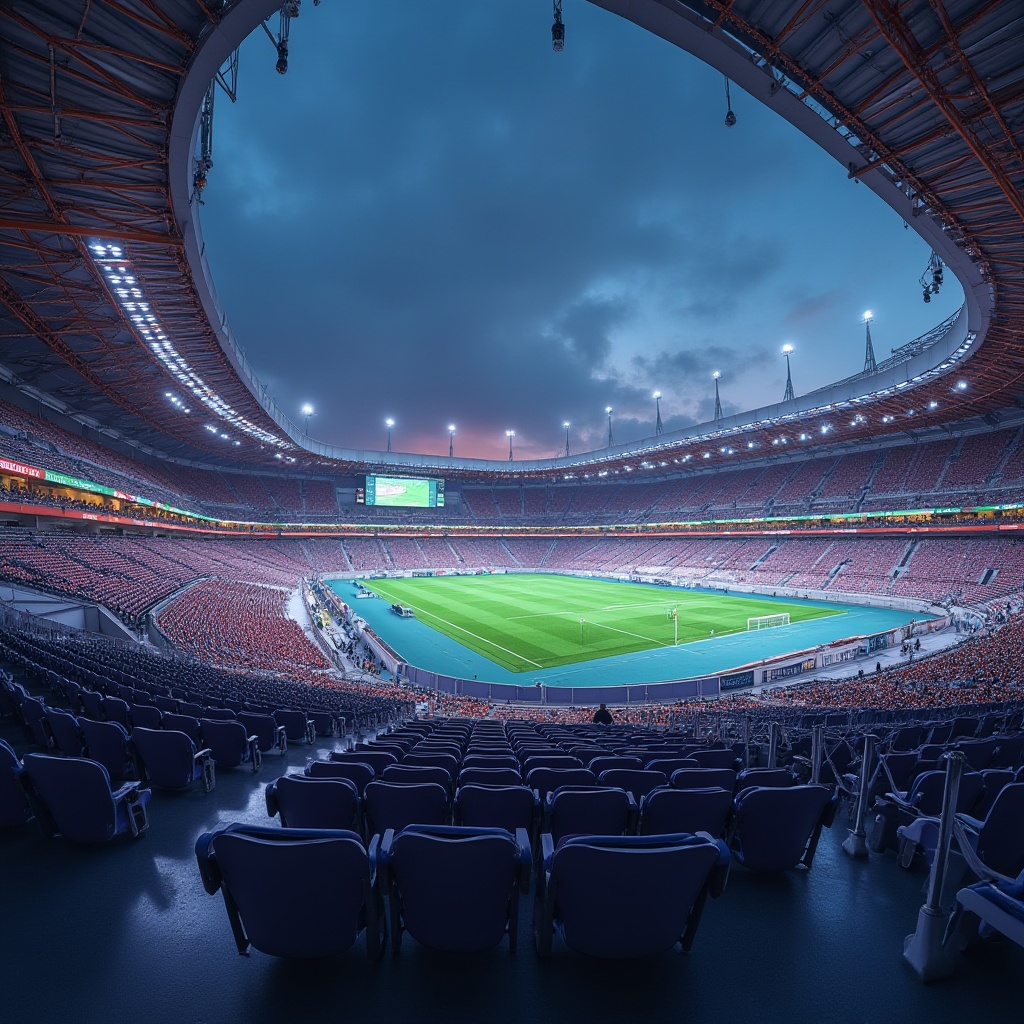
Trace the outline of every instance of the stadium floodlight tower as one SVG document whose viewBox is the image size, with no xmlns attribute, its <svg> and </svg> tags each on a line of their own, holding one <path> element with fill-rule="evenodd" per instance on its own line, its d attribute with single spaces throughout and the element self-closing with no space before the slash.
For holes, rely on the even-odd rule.
<svg viewBox="0 0 1024 1024">
<path fill-rule="evenodd" d="M 565 449 L 564 454 L 567 459 L 570 455 L 569 434 L 570 422 L 565 420 L 562 425 L 565 430 Z"/>
<path fill-rule="evenodd" d="M 302 407 L 301 411 L 305 418 L 304 434 L 308 437 L 309 435 L 309 423 L 310 419 L 315 413 L 314 407 L 309 403 L 305 403 Z"/>
<path fill-rule="evenodd" d="M 449 458 L 453 458 L 454 454 L 453 449 L 453 439 L 456 428 L 454 424 L 449 424 L 448 428 L 449 436 Z"/>
<path fill-rule="evenodd" d="M 392 450 L 392 429 L 396 422 L 391 418 L 387 418 L 385 422 L 387 430 L 387 446 L 386 451 L 390 453 Z"/>
<path fill-rule="evenodd" d="M 866 337 L 865 360 L 863 372 L 868 373 L 874 373 L 877 369 L 870 330 L 870 323 L 873 318 L 873 313 L 869 310 L 863 314 L 863 319 L 866 329 Z"/>
<path fill-rule="evenodd" d="M 610 448 L 614 446 L 614 441 L 612 427 L 612 406 L 606 406 L 605 411 L 608 418 L 608 447 Z"/>
<path fill-rule="evenodd" d="M 506 437 L 508 438 L 509 448 L 508 461 L 510 462 L 514 461 L 513 448 L 513 439 L 515 436 L 515 430 L 506 430 Z"/>
<path fill-rule="evenodd" d="M 715 422 L 719 421 L 724 418 L 720 399 L 719 382 L 721 375 L 720 371 L 716 370 L 712 374 L 715 384 L 715 394 L 714 417 Z"/>
<path fill-rule="evenodd" d="M 660 391 L 654 391 L 653 394 L 656 404 L 656 413 L 655 436 L 659 436 L 663 434 L 663 426 L 660 411 L 660 400 L 662 396 Z"/>
<path fill-rule="evenodd" d="M 793 344 L 787 343 L 782 346 L 782 352 L 785 357 L 787 365 L 787 379 L 786 388 L 783 401 L 789 401 L 795 398 L 791 375 L 790 356 L 794 349 Z"/>
</svg>

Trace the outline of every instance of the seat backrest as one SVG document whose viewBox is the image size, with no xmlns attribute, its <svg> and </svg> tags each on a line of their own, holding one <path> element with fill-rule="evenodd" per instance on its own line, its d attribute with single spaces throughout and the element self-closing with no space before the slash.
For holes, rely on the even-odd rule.
<svg viewBox="0 0 1024 1024">
<path fill-rule="evenodd" d="M 510 768 L 519 771 L 519 760 L 511 754 L 477 754 L 469 753 L 463 758 L 462 769 L 469 768 L 493 769 Z"/>
<path fill-rule="evenodd" d="M 315 778 L 341 778 L 350 780 L 356 785 L 358 793 L 362 796 L 368 783 L 372 782 L 376 776 L 374 770 L 370 765 L 355 761 L 347 762 L 325 761 L 312 760 L 307 763 L 304 773 L 308 776 Z"/>
<path fill-rule="evenodd" d="M 770 787 L 788 787 L 794 785 L 797 781 L 794 775 L 786 768 L 749 768 L 741 771 L 736 775 L 735 790 L 738 793 L 745 789 L 755 786 Z"/>
<path fill-rule="evenodd" d="M 230 894 L 229 915 L 237 914 L 236 944 L 242 953 L 250 944 L 267 955 L 300 958 L 332 956 L 351 948 L 362 927 L 361 915 L 376 912 L 370 894 L 369 860 L 358 834 L 340 830 L 301 830 L 250 826 L 233 823 L 202 835 L 196 843 L 196 856 L 206 889 L 212 894 L 222 887 Z M 368 943 L 376 928 L 367 927 Z"/>
<path fill-rule="evenodd" d="M 967 767 L 976 771 L 988 767 L 994 756 L 999 740 L 993 736 L 985 739 L 966 740 L 957 744 L 956 748 L 964 753 Z"/>
<path fill-rule="evenodd" d="M 104 716 L 107 720 L 115 721 L 124 726 L 130 727 L 129 705 L 124 699 L 114 696 L 108 696 L 103 699 L 102 703 Z"/>
<path fill-rule="evenodd" d="M 643 769 L 642 758 L 630 756 L 602 755 L 590 759 L 586 766 L 598 777 L 602 772 L 615 769 Z"/>
<path fill-rule="evenodd" d="M 161 727 L 166 730 L 184 733 L 197 745 L 201 742 L 201 728 L 199 719 L 185 714 L 170 713 L 163 715 Z"/>
<path fill-rule="evenodd" d="M 736 761 L 736 754 L 730 749 L 724 750 L 713 749 L 709 750 L 697 750 L 688 756 L 697 761 L 702 768 L 733 769 Z"/>
<path fill-rule="evenodd" d="M 236 712 L 227 707 L 223 708 L 207 706 L 204 709 L 201 720 L 226 721 L 236 721 Z"/>
<path fill-rule="evenodd" d="M 318 779 L 302 775 L 286 775 L 268 784 L 268 794 L 272 786 L 282 826 L 290 828 L 315 829 L 355 829 L 358 825 L 360 802 L 355 784 L 345 779 Z M 271 804 L 268 795 L 268 810 Z"/>
<path fill-rule="evenodd" d="M 624 789 L 604 788 L 577 789 L 567 785 L 553 792 L 546 806 L 547 816 L 546 828 L 556 843 L 568 835 L 594 835 L 613 836 L 625 834 L 632 824 L 631 819 L 635 806 Z"/>
<path fill-rule="evenodd" d="M 273 712 L 273 717 L 278 726 L 284 726 L 287 740 L 299 742 L 306 738 L 307 727 L 307 717 L 304 712 L 290 709 L 278 709 Z"/>
<path fill-rule="evenodd" d="M 529 788 L 538 791 L 541 801 L 546 800 L 547 794 L 562 786 L 584 786 L 596 784 L 596 777 L 589 769 L 577 768 L 534 768 L 526 775 L 526 784 Z"/>
<path fill-rule="evenodd" d="M 946 773 L 943 769 L 924 771 L 913 780 L 907 799 L 920 814 L 927 816 L 938 816 L 941 812 Z M 973 809 L 984 789 L 984 777 L 980 772 L 964 772 L 960 778 L 956 810 L 967 814 Z"/>
<path fill-rule="evenodd" d="M 156 786 L 174 789 L 184 789 L 199 777 L 199 767 L 195 760 L 197 749 L 191 737 L 180 731 L 163 729 L 156 730 L 137 727 L 131 731 L 131 739 L 142 761 L 146 775 Z"/>
<path fill-rule="evenodd" d="M 555 912 L 566 944 L 577 951 L 599 957 L 630 958 L 651 955 L 671 949 L 688 930 L 692 910 L 701 910 L 701 894 L 706 888 L 712 871 L 726 855 L 718 844 L 703 837 L 676 835 L 672 836 L 626 836 L 616 839 L 592 836 L 572 837 L 556 848 L 550 864 L 549 886 L 554 890 Z"/>
<path fill-rule="evenodd" d="M 85 752 L 85 739 L 75 716 L 63 710 L 46 707 L 46 717 L 59 752 L 65 756 L 82 757 Z"/>
<path fill-rule="evenodd" d="M 449 801 L 447 789 L 436 783 L 427 783 L 404 785 L 375 781 L 368 784 L 364 791 L 364 810 L 367 827 L 367 835 L 382 834 L 388 829 L 400 830 L 410 824 L 447 824 Z"/>
<path fill-rule="evenodd" d="M 233 718 L 229 720 L 203 718 L 200 722 L 201 745 L 210 749 L 212 758 L 219 766 L 234 767 L 249 760 L 248 738 L 244 725 Z"/>
<path fill-rule="evenodd" d="M 510 907 L 517 899 L 520 853 L 525 852 L 529 864 L 529 851 L 520 851 L 513 836 L 501 829 L 478 829 L 461 827 L 427 828 L 412 826 L 396 833 L 386 854 L 390 879 L 400 895 L 403 925 L 412 937 L 424 945 L 447 952 L 466 953 L 490 949 L 501 941 L 509 927 Z"/>
<path fill-rule="evenodd" d="M 259 748 L 264 752 L 270 751 L 275 746 L 277 725 L 274 718 L 268 714 L 249 712 L 238 712 L 237 717 L 250 735 L 256 735 Z"/>
<path fill-rule="evenodd" d="M 454 812 L 456 824 L 475 827 L 493 827 L 502 828 L 514 834 L 516 828 L 522 828 L 532 835 L 538 806 L 533 790 L 521 785 L 497 786 L 484 786 L 460 783 L 455 798 Z"/>
<path fill-rule="evenodd" d="M 650 770 L 661 771 L 670 779 L 676 771 L 684 769 L 700 769 L 699 763 L 692 758 L 672 757 L 659 757 L 646 761 L 645 767 Z"/>
<path fill-rule="evenodd" d="M 152 705 L 129 704 L 129 716 L 132 726 L 140 726 L 148 728 L 157 729 L 161 728 L 162 715 L 161 711 Z"/>
<path fill-rule="evenodd" d="M 340 752 L 334 751 L 329 754 L 329 760 L 342 763 L 347 762 L 356 762 L 368 765 L 373 769 L 376 775 L 380 775 L 387 766 L 399 763 L 397 757 L 390 752 L 378 751 L 360 751 Z"/>
<path fill-rule="evenodd" d="M 121 782 L 135 772 L 135 764 L 129 745 L 129 735 L 126 729 L 118 723 L 94 720 L 82 717 L 77 720 L 86 742 L 86 751 L 88 758 L 102 764 L 113 782 Z"/>
<path fill-rule="evenodd" d="M 103 842 L 113 837 L 118 832 L 118 821 L 108 775 L 104 766 L 95 760 L 30 753 L 24 757 L 25 774 L 52 818 L 58 831 L 67 838 L 79 842 Z"/>
<path fill-rule="evenodd" d="M 707 832 L 714 837 L 723 836 L 733 805 L 733 795 L 731 791 L 716 787 L 681 789 L 666 786 L 654 790 L 647 794 L 640 803 L 639 814 L 639 834 L 648 835 Z"/>
<path fill-rule="evenodd" d="M 460 786 L 469 784 L 484 785 L 515 786 L 522 784 L 522 778 L 519 771 L 514 768 L 464 768 L 460 772 L 458 781 Z"/>
<path fill-rule="evenodd" d="M 22 824 L 32 818 L 32 811 L 25 792 L 19 780 L 23 769 L 13 749 L 4 741 L 0 739 L 0 827 L 8 827 Z"/>
<path fill-rule="evenodd" d="M 1024 867 L 1024 783 L 1011 783 L 1000 790 L 985 820 L 979 835 L 977 853 L 982 861 L 996 872 L 1011 877 L 1016 877 Z"/>
<path fill-rule="evenodd" d="M 444 769 L 453 778 L 458 774 L 460 763 L 459 759 L 452 754 L 443 752 L 437 753 L 428 753 L 420 754 L 415 752 L 420 748 L 416 747 L 413 752 L 406 755 L 400 763 L 404 766 L 413 767 L 417 766 L 424 767 L 438 767 Z"/>
<path fill-rule="evenodd" d="M 584 767 L 580 760 L 569 755 L 559 754 L 553 755 L 527 756 L 522 763 L 522 774 L 527 775 L 535 768 L 557 768 L 568 769 Z"/>
<path fill-rule="evenodd" d="M 447 770 L 441 767 L 416 765 L 411 766 L 402 764 L 387 766 L 381 776 L 382 781 L 403 784 L 414 784 L 428 782 L 433 782 L 443 785 L 450 793 L 455 789 L 452 777 Z"/>
<path fill-rule="evenodd" d="M 647 793 L 654 789 L 667 784 L 667 778 L 663 772 L 652 770 L 621 768 L 614 768 L 599 773 L 597 781 L 599 786 L 603 786 L 623 789 L 632 794 L 637 803 Z"/>
<path fill-rule="evenodd" d="M 674 788 L 705 788 L 712 786 L 723 788 L 733 791 L 736 783 L 736 774 L 732 769 L 718 768 L 698 768 L 696 769 L 681 769 L 671 774 L 670 783 Z"/>
<path fill-rule="evenodd" d="M 757 787 L 746 789 L 735 797 L 735 820 L 733 848 L 739 862 L 751 870 L 768 872 L 781 871 L 795 866 L 804 855 L 808 842 L 820 824 L 832 797 L 828 787 L 813 784 L 779 788 Z"/>
</svg>

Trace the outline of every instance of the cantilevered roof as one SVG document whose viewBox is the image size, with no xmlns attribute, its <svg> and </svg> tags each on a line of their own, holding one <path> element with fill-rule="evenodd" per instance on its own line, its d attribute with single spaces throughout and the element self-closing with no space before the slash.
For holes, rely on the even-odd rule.
<svg viewBox="0 0 1024 1024">
<path fill-rule="evenodd" d="M 562 459 L 507 463 L 355 451 L 309 443 L 265 394 L 240 352 L 204 261 L 194 155 L 202 100 L 214 74 L 241 40 L 281 5 L 277 0 L 50 0 L 44 5 L 0 0 L 0 377 L 105 429 L 168 456 L 213 464 L 329 466 L 343 472 L 375 466 L 444 467 L 446 474 L 545 476 L 684 467 L 698 457 L 735 462 L 803 444 L 799 436 L 845 445 L 995 414 L 1020 404 L 1024 393 L 1024 151 L 1024 7 L 1018 3 L 918 0 L 897 5 L 881 0 L 770 0 L 700 3 L 671 0 L 591 0 L 709 62 L 806 134 L 881 197 L 933 247 L 964 287 L 966 302 L 959 316 L 904 361 L 782 404 L 629 445 Z"/>
</svg>

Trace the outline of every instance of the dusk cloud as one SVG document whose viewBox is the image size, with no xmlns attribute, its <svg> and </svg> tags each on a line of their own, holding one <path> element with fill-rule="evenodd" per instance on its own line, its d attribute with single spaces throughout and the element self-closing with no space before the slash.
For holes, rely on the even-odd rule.
<svg viewBox="0 0 1024 1024">
<path fill-rule="evenodd" d="M 447 452 L 447 423 L 457 423 L 457 455 L 504 458 L 507 429 L 516 429 L 516 455 L 548 457 L 564 448 L 563 420 L 571 421 L 574 451 L 607 442 L 606 406 L 613 406 L 617 442 L 652 435 L 656 388 L 667 430 L 708 416 L 713 408 L 712 369 L 723 371 L 723 402 L 736 411 L 779 399 L 786 376 L 779 345 L 793 341 L 796 388 L 801 392 L 852 373 L 863 350 L 862 309 L 874 308 L 880 353 L 925 331 L 960 302 L 954 287 L 924 308 L 916 284 L 929 250 L 877 199 L 786 123 L 733 87 L 737 127 L 725 129 L 723 77 L 682 52 L 597 7 L 576 3 L 566 12 L 567 48 L 559 55 L 550 48 L 550 5 L 509 0 L 447 5 L 427 0 L 385 15 L 374 0 L 348 0 L 343 4 L 305 5 L 293 26 L 289 73 L 280 77 L 262 31 L 243 45 L 238 104 L 218 97 L 213 168 L 201 217 L 214 279 L 233 331 L 279 406 L 293 418 L 306 400 L 316 406 L 312 435 L 350 448 L 383 448 L 385 416 L 395 417 L 395 449 Z"/>
</svg>

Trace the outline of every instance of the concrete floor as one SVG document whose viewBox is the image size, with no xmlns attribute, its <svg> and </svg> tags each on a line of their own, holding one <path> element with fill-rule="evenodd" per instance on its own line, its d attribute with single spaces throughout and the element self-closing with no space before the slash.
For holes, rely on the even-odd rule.
<svg viewBox="0 0 1024 1024">
<path fill-rule="evenodd" d="M 1020 979 L 1024 971 L 1024 950 L 1007 943 L 965 956 L 954 979 L 925 987 L 901 960 L 903 938 L 915 925 L 925 876 L 901 871 L 890 856 L 854 862 L 839 849 L 847 826 L 844 812 L 822 838 L 812 870 L 762 878 L 735 867 L 723 897 L 708 904 L 692 950 L 635 962 L 595 962 L 556 944 L 550 960 L 538 959 L 531 942 L 532 897 L 523 897 L 519 953 L 511 956 L 504 945 L 486 954 L 453 957 L 424 949 L 406 936 L 401 954 L 367 963 L 361 943 L 343 957 L 317 962 L 282 962 L 255 951 L 245 958 L 235 952 L 222 899 L 206 895 L 200 883 L 192 848 L 197 835 L 223 819 L 268 824 L 262 792 L 266 782 L 330 748 L 318 744 L 267 757 L 259 774 L 242 769 L 220 771 L 214 792 L 154 793 L 150 806 L 151 827 L 146 837 L 89 848 L 42 836 L 35 822 L 0 833 L 0 1016 L 5 1022 L 98 1022 L 144 1020 L 148 1024 L 283 1021 L 469 1022 L 604 1021 L 885 1022 L 1007 1022 L 1021 1020 Z M 21 753 L 31 749 L 18 728 L 6 720 L 0 734 Z"/>
</svg>

